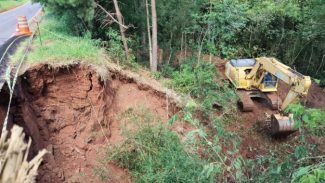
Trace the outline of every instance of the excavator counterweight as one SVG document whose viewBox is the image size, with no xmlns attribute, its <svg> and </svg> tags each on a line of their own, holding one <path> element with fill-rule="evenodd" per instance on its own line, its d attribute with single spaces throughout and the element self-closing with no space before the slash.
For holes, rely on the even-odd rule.
<svg viewBox="0 0 325 183">
<path fill-rule="evenodd" d="M 273 110 L 278 110 L 278 114 L 273 114 L 267 119 L 271 124 L 271 131 L 273 135 L 282 134 L 288 134 L 294 132 L 294 122 L 292 114 L 284 115 L 283 112 L 289 104 L 299 101 L 300 97 L 306 96 L 311 85 L 311 80 L 309 76 L 305 76 L 280 62 L 274 58 L 261 57 L 254 59 L 233 59 L 226 63 L 226 67 L 225 74 L 230 81 L 238 90 L 240 97 L 240 103 L 243 111 L 246 112 L 253 111 L 254 104 L 252 99 L 257 98 L 262 98 L 268 103 Z M 277 94 L 278 83 L 279 79 L 291 87 L 283 102 Z"/>
</svg>

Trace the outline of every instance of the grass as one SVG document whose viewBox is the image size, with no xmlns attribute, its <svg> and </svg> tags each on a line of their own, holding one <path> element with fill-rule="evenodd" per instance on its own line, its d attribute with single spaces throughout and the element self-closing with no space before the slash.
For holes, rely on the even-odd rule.
<svg viewBox="0 0 325 183">
<path fill-rule="evenodd" d="M 99 47 L 99 42 L 91 39 L 89 35 L 82 37 L 75 36 L 69 33 L 68 26 L 64 21 L 58 21 L 55 17 L 50 15 L 46 15 L 43 20 L 40 26 L 40 36 L 39 33 L 33 42 L 32 48 L 25 63 L 32 64 L 36 63 L 49 62 L 57 62 L 57 61 L 69 63 L 70 61 L 85 60 L 91 63 L 98 63 L 102 62 L 103 58 L 103 50 Z M 19 60 L 20 56 L 24 49 L 22 48 L 15 56 L 14 54 L 13 60 Z"/>
<path fill-rule="evenodd" d="M 195 100 L 196 98 L 201 107 L 200 110 L 206 114 L 213 112 L 214 110 L 213 106 L 218 105 L 225 113 L 236 113 L 236 104 L 238 97 L 235 90 L 231 88 L 227 82 L 220 80 L 220 76 L 216 69 L 214 64 L 207 62 L 203 61 L 197 62 L 197 59 L 193 57 L 188 57 L 190 58 L 185 59 L 179 70 L 172 72 L 172 80 L 171 84 L 174 89 L 182 93 L 191 95 Z"/>
<path fill-rule="evenodd" d="M 110 161 L 117 162 L 120 166 L 129 170 L 135 182 L 213 182 L 213 176 L 206 176 L 202 173 L 206 164 L 205 160 L 200 159 L 196 154 L 192 154 L 186 151 L 177 134 L 161 124 L 157 124 L 154 115 L 150 114 L 150 112 L 143 110 L 139 111 L 135 110 L 128 110 L 119 117 L 122 124 L 131 123 L 137 126 L 136 131 L 129 129 L 127 134 L 128 138 L 123 144 L 117 147 L 116 146 L 108 148 L 107 159 Z"/>
<path fill-rule="evenodd" d="M 21 5 L 27 2 L 29 0 L 0 0 L 0 12 L 3 12 L 11 9 Z"/>
<path fill-rule="evenodd" d="M 58 18 L 50 14 L 44 16 L 40 26 L 40 33 L 35 36 L 27 57 L 24 61 L 24 65 L 28 67 L 33 65 L 40 64 L 49 64 L 55 67 L 67 66 L 78 62 L 93 66 L 99 75 L 103 78 L 107 78 L 107 71 L 103 65 L 109 58 L 105 54 L 105 50 L 100 47 L 100 41 L 92 40 L 89 34 L 81 37 L 71 34 L 68 28 L 68 24 L 63 20 L 58 20 Z M 20 61 L 27 47 L 28 41 L 24 41 L 21 45 L 17 50 L 11 57 L 11 60 L 14 64 Z"/>
</svg>

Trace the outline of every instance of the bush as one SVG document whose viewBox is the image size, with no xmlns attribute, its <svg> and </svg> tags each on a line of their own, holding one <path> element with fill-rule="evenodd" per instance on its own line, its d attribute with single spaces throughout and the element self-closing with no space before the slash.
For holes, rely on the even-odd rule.
<svg viewBox="0 0 325 183">
<path fill-rule="evenodd" d="M 321 136 L 325 135 L 324 131 L 325 129 L 325 113 L 320 109 L 310 108 L 308 109 L 303 106 L 300 104 L 290 104 L 286 110 L 286 112 L 289 112 L 294 114 L 294 118 L 296 127 L 302 130 L 305 128 L 309 131 L 310 131 L 314 134 Z"/>
<path fill-rule="evenodd" d="M 218 89 L 218 85 L 216 81 L 217 75 L 216 70 L 214 65 L 206 62 L 200 62 L 197 64 L 194 62 L 196 58 L 195 57 L 191 57 L 187 59 L 186 59 L 184 64 L 182 64 L 179 72 L 175 72 L 173 75 L 173 84 L 179 92 L 188 93 L 193 97 L 198 98 L 203 98 L 209 91 Z"/>
<path fill-rule="evenodd" d="M 152 126 L 145 126 L 137 133 L 131 136 L 124 142 L 122 146 L 109 152 L 109 159 L 116 161 L 124 168 L 127 168 L 131 173 L 136 182 L 209 182 L 209 177 L 202 177 L 201 173 L 204 167 L 204 161 L 200 160 L 197 156 L 186 152 L 177 135 L 173 132 L 162 126 L 150 127 Z"/>
<path fill-rule="evenodd" d="M 124 61 L 125 60 L 125 56 L 123 48 L 121 42 L 121 37 L 118 31 L 114 30 L 116 29 L 109 28 L 106 34 L 109 39 L 108 44 L 108 52 L 111 57 L 120 61 Z"/>
<path fill-rule="evenodd" d="M 305 183 L 316 183 L 321 182 L 319 183 L 325 182 L 325 163 L 320 163 L 318 164 L 299 168 L 293 175 L 292 182 Z"/>
<path fill-rule="evenodd" d="M 174 72 L 173 76 L 172 83 L 175 89 L 183 93 L 189 93 L 193 97 L 197 99 L 201 102 L 203 111 L 207 112 L 212 109 L 213 105 L 216 104 L 226 110 L 229 107 L 237 107 L 233 104 L 237 101 L 237 96 L 235 91 L 229 87 L 228 83 L 225 81 L 218 80 L 220 77 L 217 72 L 216 68 L 214 64 L 203 61 L 196 63 L 196 58 L 191 57 L 186 59 L 185 58 L 185 63 L 181 65 L 180 71 Z"/>
<path fill-rule="evenodd" d="M 172 76 L 175 71 L 175 68 L 168 64 L 163 64 L 160 68 L 162 75 L 163 76 L 167 78 L 173 77 Z"/>
</svg>

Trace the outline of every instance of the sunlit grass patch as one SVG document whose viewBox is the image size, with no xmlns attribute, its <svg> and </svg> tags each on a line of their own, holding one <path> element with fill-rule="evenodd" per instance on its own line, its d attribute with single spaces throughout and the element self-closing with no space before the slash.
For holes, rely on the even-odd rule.
<svg viewBox="0 0 325 183">
<path fill-rule="evenodd" d="M 37 32 L 33 39 L 31 45 L 29 45 L 30 39 L 28 39 L 20 44 L 17 50 L 11 57 L 11 64 L 17 64 L 24 58 L 23 63 L 23 68 L 28 68 L 34 65 L 41 64 L 48 64 L 54 67 L 68 66 L 77 63 L 81 63 L 92 66 L 105 81 L 108 77 L 108 72 L 104 63 L 111 59 L 105 54 L 105 50 L 99 46 L 100 42 L 92 39 L 88 33 L 84 36 L 76 36 L 70 33 L 67 23 L 59 20 L 51 14 L 44 17 L 40 25 L 40 34 Z M 25 59 L 24 56 L 28 49 Z"/>
<path fill-rule="evenodd" d="M 40 34 L 37 34 L 34 40 L 26 60 L 25 59 L 25 64 L 46 63 L 57 63 L 57 62 L 69 64 L 75 61 L 85 61 L 92 64 L 100 64 L 103 60 L 104 54 L 104 50 L 101 49 L 99 45 L 99 41 L 92 40 L 89 35 L 81 37 L 75 36 L 70 34 L 66 24 L 62 21 L 58 21 L 54 16 L 48 15 L 44 17 L 42 22 L 40 26 Z M 26 41 L 17 51 L 12 57 L 12 62 L 17 62 L 22 56 L 24 52 L 27 45 Z"/>
<path fill-rule="evenodd" d="M 6 11 L 21 5 L 27 2 L 29 0 L 0 0 L 0 12 Z"/>
</svg>

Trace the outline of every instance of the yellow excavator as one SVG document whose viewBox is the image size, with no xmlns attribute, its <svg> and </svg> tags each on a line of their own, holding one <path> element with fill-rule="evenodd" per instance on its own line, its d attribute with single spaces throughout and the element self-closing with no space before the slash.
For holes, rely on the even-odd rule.
<svg viewBox="0 0 325 183">
<path fill-rule="evenodd" d="M 293 116 L 292 114 L 287 115 L 283 115 L 283 112 L 289 104 L 297 102 L 301 97 L 306 96 L 311 85 L 311 78 L 300 73 L 290 68 L 274 58 L 260 57 L 261 58 L 249 59 L 233 59 L 227 62 L 225 66 L 225 74 L 232 84 L 237 88 L 240 98 L 239 102 L 243 111 L 246 112 L 253 111 L 254 104 L 251 98 L 264 98 L 273 110 L 278 110 L 277 114 L 268 115 L 268 121 L 271 122 L 271 132 L 273 135 L 284 134 L 289 134 L 295 131 Z M 278 80 L 281 80 L 285 83 L 290 86 L 290 89 L 283 103 L 277 94 Z"/>
</svg>

